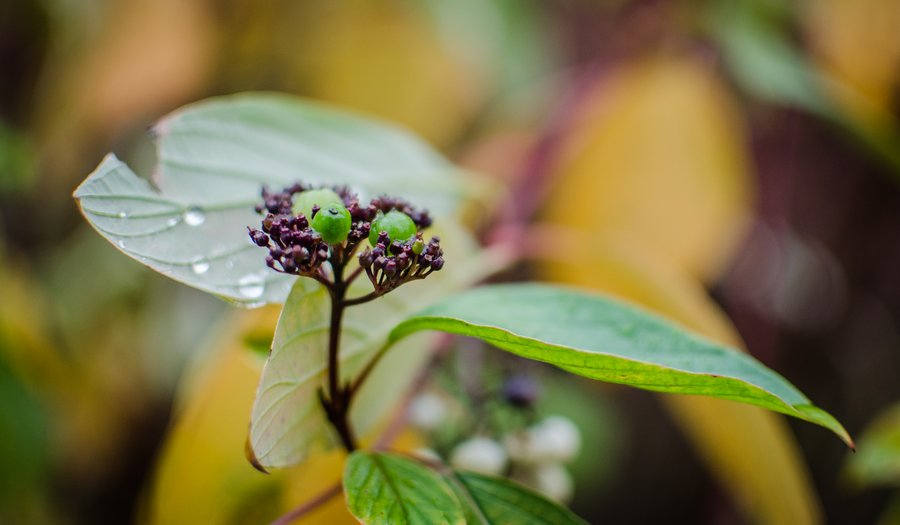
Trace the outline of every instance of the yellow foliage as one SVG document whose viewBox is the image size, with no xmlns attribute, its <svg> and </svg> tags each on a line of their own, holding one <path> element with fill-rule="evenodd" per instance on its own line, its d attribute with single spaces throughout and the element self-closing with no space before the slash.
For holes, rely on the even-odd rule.
<svg viewBox="0 0 900 525">
<path fill-rule="evenodd" d="M 558 186 L 545 211 L 554 223 L 573 228 L 589 227 L 616 233 L 644 244 L 654 258 L 666 261 L 703 280 L 716 277 L 745 222 L 751 197 L 747 164 L 740 133 L 741 125 L 724 88 L 702 65 L 688 60 L 649 60 L 625 67 L 602 82 L 590 97 L 576 123 L 558 172 Z"/>
<path fill-rule="evenodd" d="M 895 0 L 811 0 L 805 3 L 804 20 L 815 54 L 814 58 L 823 72 L 838 82 L 828 86 L 837 102 L 863 123 L 878 125 L 884 125 L 886 120 L 893 120 L 890 113 L 894 92 L 900 73 L 900 3 Z"/>
<path fill-rule="evenodd" d="M 543 264 L 544 275 L 551 280 L 609 292 L 648 307 L 710 337 L 740 347 L 739 337 L 727 318 L 708 297 L 700 280 L 713 278 L 728 259 L 748 212 L 751 191 L 742 140 L 725 89 L 701 66 L 685 60 L 656 60 L 629 67 L 616 73 L 595 92 L 567 147 L 568 155 L 561 165 L 558 188 L 546 206 L 547 235 L 552 235 L 556 246 L 566 246 L 566 257 Z M 701 397 L 663 396 L 666 404 L 707 463 L 747 516 L 757 523 L 816 523 L 821 521 L 820 510 L 795 443 L 781 417 L 755 407 Z"/>
</svg>

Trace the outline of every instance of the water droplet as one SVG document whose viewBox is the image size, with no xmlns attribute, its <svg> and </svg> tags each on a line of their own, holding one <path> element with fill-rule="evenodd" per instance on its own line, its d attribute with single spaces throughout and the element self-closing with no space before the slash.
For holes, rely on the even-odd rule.
<svg viewBox="0 0 900 525">
<path fill-rule="evenodd" d="M 180 221 L 180 218 L 176 217 L 171 217 L 173 218 L 168 219 L 166 223 L 167 227 L 173 227 L 177 225 Z"/>
<path fill-rule="evenodd" d="M 128 217 L 128 213 L 125 211 L 120 211 L 119 213 L 118 211 L 117 217 L 121 219 L 124 219 Z"/>
<path fill-rule="evenodd" d="M 125 242 L 122 240 L 119 240 L 116 242 L 117 246 L 121 249 L 125 249 Z"/>
<path fill-rule="evenodd" d="M 204 223 L 206 218 L 204 212 L 200 207 L 194 206 L 186 210 L 184 214 L 184 221 L 187 225 L 192 226 L 198 226 Z"/>
<path fill-rule="evenodd" d="M 210 267 L 210 263 L 204 257 L 198 257 L 193 259 L 191 263 L 191 269 L 195 274 L 200 275 L 204 274 L 208 271 Z"/>
<path fill-rule="evenodd" d="M 258 302 L 245 302 L 240 304 L 241 307 L 248 309 L 252 309 L 259 308 L 268 304 L 264 301 L 260 301 Z"/>
<path fill-rule="evenodd" d="M 259 274 L 249 274 L 242 277 L 238 280 L 238 292 L 243 296 L 250 299 L 253 299 L 261 297 L 264 291 L 264 280 Z"/>
</svg>

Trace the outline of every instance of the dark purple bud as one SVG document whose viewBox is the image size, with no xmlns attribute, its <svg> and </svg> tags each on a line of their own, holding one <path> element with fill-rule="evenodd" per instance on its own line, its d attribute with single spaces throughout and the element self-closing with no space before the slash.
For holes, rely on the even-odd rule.
<svg viewBox="0 0 900 525">
<path fill-rule="evenodd" d="M 435 271 L 437 271 L 441 270 L 444 264 L 444 259 L 441 257 L 437 257 L 432 260 L 431 264 L 431 268 Z"/>
<path fill-rule="evenodd" d="M 267 235 L 261 231 L 257 230 L 249 229 L 249 235 L 253 243 L 261 247 L 266 247 L 269 243 L 269 239 Z"/>
<path fill-rule="evenodd" d="M 383 256 L 377 256 L 374 261 L 373 263 L 373 267 L 377 270 L 381 270 L 385 265 L 387 261 L 387 258 Z"/>
<path fill-rule="evenodd" d="M 391 255 L 395 255 L 400 254 L 403 250 L 403 245 L 402 243 L 398 241 L 394 241 L 390 246 L 390 253 Z"/>
<path fill-rule="evenodd" d="M 401 253 L 395 257 L 400 270 L 406 269 L 410 265 L 410 260 L 409 256 L 405 253 Z"/>
<path fill-rule="evenodd" d="M 507 378 L 503 386 L 503 396 L 508 403 L 519 408 L 526 408 L 532 406 L 537 400 L 539 396 L 540 390 L 536 381 L 528 375 L 518 374 Z"/>
<path fill-rule="evenodd" d="M 296 245 L 292 247 L 292 258 L 298 265 L 309 258 L 309 251 L 302 247 Z"/>
<path fill-rule="evenodd" d="M 366 269 L 372 266 L 374 259 L 373 252 L 369 250 L 359 255 L 359 262 L 360 266 Z"/>
<path fill-rule="evenodd" d="M 393 277 L 398 271 L 398 262 L 394 259 L 387 259 L 383 270 L 385 274 L 389 277 Z"/>
<path fill-rule="evenodd" d="M 271 256 L 266 256 L 265 258 L 265 262 L 268 267 L 273 268 L 275 267 L 275 259 Z"/>
</svg>

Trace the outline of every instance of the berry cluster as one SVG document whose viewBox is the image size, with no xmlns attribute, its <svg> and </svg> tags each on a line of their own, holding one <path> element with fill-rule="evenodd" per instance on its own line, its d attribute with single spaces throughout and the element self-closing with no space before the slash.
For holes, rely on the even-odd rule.
<svg viewBox="0 0 900 525">
<path fill-rule="evenodd" d="M 313 277 L 327 283 L 328 277 L 322 263 L 329 262 L 332 268 L 345 264 L 365 238 L 372 245 L 359 256 L 360 272 L 364 270 L 374 288 L 374 295 L 381 295 L 406 282 L 423 278 L 444 266 L 443 254 L 437 236 L 425 243 L 421 230 L 431 225 L 432 221 L 427 211 L 414 208 L 406 201 L 386 196 L 375 198 L 367 205 L 361 205 L 358 196 L 345 187 L 322 188 L 296 183 L 276 193 L 263 187 L 262 195 L 263 202 L 254 208 L 259 214 L 265 213 L 260 229 L 247 228 L 253 243 L 268 250 L 266 265 L 279 272 Z"/>
</svg>

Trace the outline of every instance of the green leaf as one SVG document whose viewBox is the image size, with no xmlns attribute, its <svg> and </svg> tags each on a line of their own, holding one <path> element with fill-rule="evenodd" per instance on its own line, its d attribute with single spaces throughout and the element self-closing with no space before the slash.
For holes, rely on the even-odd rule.
<svg viewBox="0 0 900 525">
<path fill-rule="evenodd" d="M 367 196 L 386 193 L 410 199 L 439 216 L 454 209 L 466 190 L 458 170 L 416 137 L 396 127 L 308 101 L 284 95 L 251 93 L 213 99 L 188 106 L 163 119 L 153 128 L 158 138 L 158 165 L 150 181 L 139 177 L 112 154 L 77 188 L 74 195 L 88 221 L 103 236 L 129 256 L 178 281 L 238 303 L 251 306 L 284 302 L 296 278 L 266 270 L 262 251 L 250 242 L 245 227 L 259 224 L 259 216 L 253 211 L 263 185 L 279 188 L 297 181 L 347 185 Z"/>
<path fill-rule="evenodd" d="M 412 316 L 394 328 L 390 337 L 393 342 L 419 330 L 436 330 L 479 338 L 502 349 L 530 359 L 546 362 L 585 377 L 661 392 L 707 396 L 753 404 L 821 425 L 831 430 L 852 447 L 852 440 L 842 426 L 830 415 L 813 404 L 786 380 L 748 355 L 691 334 L 671 323 L 636 307 L 605 297 L 539 284 L 489 286 L 464 292 Z"/>
<path fill-rule="evenodd" d="M 461 524 L 466 523 L 462 510 L 452 490 L 440 475 L 417 461 L 392 454 L 358 451 L 351 455 L 345 467 L 343 483 L 349 511 L 362 523 L 368 525 L 412 525 Z"/>
<path fill-rule="evenodd" d="M 488 476 L 470 472 L 457 471 L 448 473 L 445 476 L 462 504 L 468 525 L 492 525 L 525 523 L 536 525 L 584 525 L 586 522 L 566 508 L 524 487 L 506 479 Z"/>
<path fill-rule="evenodd" d="M 850 458 L 847 467 L 847 473 L 857 484 L 865 486 L 887 486 L 900 487 L 900 402 L 890 407 L 879 415 L 866 430 L 860 440 L 859 451 Z"/>
<path fill-rule="evenodd" d="M 255 465 L 262 468 L 283 467 L 301 462 L 315 445 L 330 446 L 335 443 L 316 394 L 317 389 L 326 384 L 328 330 L 330 318 L 329 295 L 317 284 L 311 289 L 305 280 L 299 280 L 281 312 L 269 357 L 264 369 L 252 411 L 249 443 Z M 344 382 L 354 376 L 386 341 L 391 328 L 413 312 L 467 286 L 491 270 L 491 265 L 482 259 L 470 234 L 449 221 L 441 221 L 432 228 L 441 236 L 447 263 L 442 271 L 429 276 L 427 280 L 409 284 L 375 301 L 347 309 L 344 316 L 340 358 L 341 375 Z M 363 435 L 373 427 L 403 394 L 416 375 L 416 370 L 428 359 L 429 337 L 417 337 L 405 341 L 386 355 L 355 398 L 351 413 L 351 421 L 357 434 Z M 360 278 L 351 291 L 350 297 L 363 295 L 372 290 L 366 278 Z"/>
</svg>

